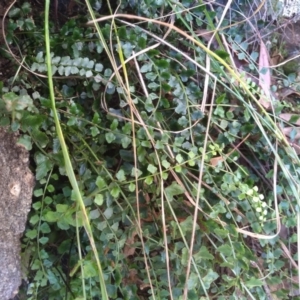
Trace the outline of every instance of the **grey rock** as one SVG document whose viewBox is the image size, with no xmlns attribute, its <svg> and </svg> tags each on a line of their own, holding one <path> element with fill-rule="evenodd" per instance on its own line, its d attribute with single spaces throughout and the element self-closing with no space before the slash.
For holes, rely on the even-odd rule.
<svg viewBox="0 0 300 300">
<path fill-rule="evenodd" d="M 25 230 L 27 215 L 31 207 L 32 193 L 34 185 L 34 177 L 28 167 L 29 161 L 29 155 L 26 149 L 21 145 L 17 145 L 18 133 L 12 133 L 0 126 L 0 300 L 9 300 L 16 294 L 21 283 L 21 270 L 20 253 L 21 251 L 20 238 Z"/>
</svg>

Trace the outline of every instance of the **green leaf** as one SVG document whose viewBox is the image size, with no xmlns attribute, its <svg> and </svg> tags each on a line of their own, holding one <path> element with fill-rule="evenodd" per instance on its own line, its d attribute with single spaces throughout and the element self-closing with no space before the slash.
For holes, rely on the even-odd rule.
<svg viewBox="0 0 300 300">
<path fill-rule="evenodd" d="M 61 59 L 61 57 L 59 56 L 55 56 L 57 57 L 53 57 L 52 60 L 52 64 L 54 64 L 58 65 Z"/>
<path fill-rule="evenodd" d="M 122 26 L 118 27 L 117 35 L 120 37 L 124 36 L 123 37 L 127 36 L 127 38 L 130 36 L 129 31 L 127 31 L 125 26 Z"/>
<path fill-rule="evenodd" d="M 34 225 L 38 223 L 40 219 L 39 216 L 40 215 L 35 215 L 31 217 L 29 221 L 32 225 Z"/>
<path fill-rule="evenodd" d="M 176 167 L 174 168 L 177 173 L 181 173 L 182 171 L 182 167 L 180 165 L 176 165 L 178 166 L 174 166 Z"/>
<path fill-rule="evenodd" d="M 99 129 L 95 126 L 91 127 L 90 131 L 91 129 L 91 134 L 94 138 L 95 137 L 100 133 Z"/>
<path fill-rule="evenodd" d="M 90 69 L 93 69 L 94 67 L 95 62 L 91 60 L 87 63 L 86 67 Z"/>
<path fill-rule="evenodd" d="M 244 52 L 240 52 L 239 54 L 238 52 L 238 59 L 240 60 L 244 60 L 246 56 Z"/>
<path fill-rule="evenodd" d="M 134 47 L 131 43 L 127 42 L 123 44 L 122 43 L 122 47 L 124 55 L 126 58 L 130 57 L 132 53 L 132 51 L 135 46 Z"/>
<path fill-rule="evenodd" d="M 69 206 L 65 204 L 57 204 L 56 207 L 56 211 L 60 213 L 65 213 L 69 208 Z"/>
<path fill-rule="evenodd" d="M 98 72 L 102 72 L 103 70 L 103 65 L 100 63 L 96 63 L 95 66 L 95 71 Z"/>
<path fill-rule="evenodd" d="M 65 56 L 61 58 L 61 63 L 60 61 L 61 65 L 67 66 L 70 65 L 72 65 L 72 58 L 71 60 L 70 56 Z"/>
<path fill-rule="evenodd" d="M 219 105 L 218 105 L 216 109 L 215 109 L 213 113 L 221 118 L 225 118 L 225 112 L 223 107 Z"/>
<path fill-rule="evenodd" d="M 160 141 L 162 140 L 157 140 L 159 141 L 156 141 L 155 148 L 158 149 L 164 149 L 165 147 L 164 142 Z"/>
<path fill-rule="evenodd" d="M 164 160 L 161 162 L 163 167 L 166 169 L 168 169 L 170 167 L 170 163 L 168 161 Z"/>
<path fill-rule="evenodd" d="M 13 122 L 11 125 L 11 130 L 14 132 L 18 131 L 20 127 L 20 123 L 18 122 Z"/>
<path fill-rule="evenodd" d="M 67 222 L 67 218 L 65 222 L 65 220 L 58 221 L 57 224 L 58 227 L 63 230 L 69 230 L 70 227 L 68 223 Z M 71 225 L 76 226 L 76 222 L 73 219 L 68 219 L 68 221 L 70 224 Z M 82 226 L 82 220 L 81 222 L 79 218 L 78 224 L 80 224 L 77 226 Z M 69 221 L 71 220 L 71 222 Z"/>
<path fill-rule="evenodd" d="M 9 126 L 10 124 L 10 120 L 8 116 L 1 116 L 0 121 L 0 126 L 5 127 Z"/>
<path fill-rule="evenodd" d="M 93 262 L 89 260 L 86 260 L 85 259 L 83 268 L 84 274 L 85 279 L 86 279 L 90 278 L 95 277 L 98 275 L 97 268 L 97 267 L 94 262 Z"/>
<path fill-rule="evenodd" d="M 10 9 L 8 15 L 10 18 L 14 18 L 18 16 L 20 14 L 21 10 L 20 8 L 12 8 L 14 9 Z"/>
<path fill-rule="evenodd" d="M 118 128 L 119 123 L 117 119 L 114 119 L 110 126 L 110 129 L 114 131 L 115 130 Z"/>
<path fill-rule="evenodd" d="M 112 74 L 112 70 L 108 68 L 106 70 L 105 68 L 104 75 L 106 77 L 110 77 Z"/>
<path fill-rule="evenodd" d="M 30 110 L 29 108 L 32 108 L 33 106 L 33 102 L 32 98 L 28 95 L 26 94 L 22 94 L 21 96 L 20 94 L 18 101 L 14 104 L 16 104 L 15 109 L 21 111 L 22 111 L 27 108 L 29 109 Z"/>
<path fill-rule="evenodd" d="M 212 260 L 214 259 L 214 255 L 211 254 L 208 250 L 206 246 L 201 246 L 200 250 L 195 254 L 193 256 L 196 262 L 198 262 L 202 260 Z"/>
<path fill-rule="evenodd" d="M 216 235 L 222 238 L 224 238 L 228 236 L 228 231 L 222 228 L 215 228 L 214 231 Z"/>
<path fill-rule="evenodd" d="M 123 137 L 121 140 L 122 146 L 123 148 L 127 148 L 131 143 L 131 139 L 127 136 Z"/>
<path fill-rule="evenodd" d="M 229 54 L 226 52 L 222 50 L 215 50 L 214 53 L 216 54 L 221 58 L 225 60 L 226 59 L 229 57 Z"/>
<path fill-rule="evenodd" d="M 32 264 L 30 269 L 33 270 L 39 270 L 41 266 L 41 264 L 40 260 L 36 259 L 35 259 L 33 263 L 34 264 Z"/>
<path fill-rule="evenodd" d="M 60 215 L 59 213 L 51 211 L 47 211 L 49 212 L 46 212 L 45 216 L 44 214 L 45 221 L 50 222 L 57 222 L 58 218 L 59 220 Z"/>
<path fill-rule="evenodd" d="M 95 91 L 99 91 L 101 86 L 99 83 L 94 82 L 92 88 L 93 86 L 93 90 Z"/>
<path fill-rule="evenodd" d="M 126 178 L 124 170 L 120 169 L 117 173 L 116 176 L 119 182 L 125 181 L 126 179 Z"/>
<path fill-rule="evenodd" d="M 196 161 L 194 160 L 188 160 L 187 162 L 189 166 L 195 166 L 196 165 Z"/>
<path fill-rule="evenodd" d="M 132 130 L 132 124 L 131 126 L 130 122 L 126 123 L 122 128 L 122 132 L 127 135 L 130 135 Z"/>
<path fill-rule="evenodd" d="M 21 136 L 18 140 L 18 144 L 24 146 L 26 150 L 30 151 L 32 149 L 32 145 L 31 138 L 29 135 L 25 134 Z"/>
<path fill-rule="evenodd" d="M 192 216 L 187 217 L 184 221 L 183 220 L 180 224 L 181 229 L 184 235 L 186 235 L 187 232 L 191 232 L 193 227 L 193 222 L 194 224 Z M 197 226 L 196 224 L 196 228 L 199 228 L 198 224 Z"/>
<path fill-rule="evenodd" d="M 32 19 L 28 18 L 27 19 L 26 18 L 24 22 L 25 26 L 25 29 L 29 31 L 32 31 L 35 27 L 35 25 Z"/>
<path fill-rule="evenodd" d="M 49 240 L 49 238 L 47 237 L 43 237 L 39 239 L 39 242 L 43 245 L 45 245 Z"/>
<path fill-rule="evenodd" d="M 51 193 L 55 191 L 55 187 L 51 184 L 50 183 L 47 187 L 47 191 Z"/>
<path fill-rule="evenodd" d="M 100 221 L 97 225 L 97 229 L 101 231 L 105 229 L 107 226 L 107 222 L 105 221 L 101 222 Z M 108 213 L 107 213 L 108 215 L 110 214 Z"/>
<path fill-rule="evenodd" d="M 43 193 L 43 189 L 36 189 L 38 190 L 34 190 L 34 195 L 35 197 L 39 197 L 43 195 L 44 191 Z"/>
<path fill-rule="evenodd" d="M 148 176 L 145 178 L 145 182 L 147 185 L 151 185 L 153 182 L 153 176 Z"/>
<path fill-rule="evenodd" d="M 245 280 L 245 285 L 250 288 L 256 287 L 257 286 L 261 286 L 263 285 L 263 281 L 262 279 L 258 279 L 254 277 L 251 277 L 250 280 L 246 281 Z"/>
<path fill-rule="evenodd" d="M 142 66 L 140 70 L 141 73 L 145 73 L 150 71 L 152 70 L 152 66 L 153 66 L 152 62 L 148 63 L 147 63 Z"/>
<path fill-rule="evenodd" d="M 49 159 L 49 158 L 42 154 L 38 152 L 37 152 L 35 156 L 35 160 L 37 164 L 36 173 L 36 179 L 39 180 L 45 177 L 47 174 L 51 169 L 53 165 L 53 164 Z"/>
<path fill-rule="evenodd" d="M 48 144 L 49 143 L 49 139 L 47 135 L 43 132 L 38 130 L 34 130 L 33 132 L 32 130 L 32 134 L 34 141 L 35 139 L 35 142 L 39 144 L 41 148 L 45 148 Z"/>
<path fill-rule="evenodd" d="M 131 176 L 133 177 L 137 177 L 137 178 L 141 176 L 143 174 L 142 171 L 133 167 L 131 172 Z"/>
<path fill-rule="evenodd" d="M 134 183 L 130 183 L 128 187 L 128 188 L 130 192 L 134 192 L 136 188 L 136 185 Z"/>
<path fill-rule="evenodd" d="M 39 63 L 43 63 L 45 61 L 44 54 L 41 50 L 40 53 L 39 51 L 36 57 L 36 61 Z"/>
<path fill-rule="evenodd" d="M 195 157 L 196 155 L 194 151 L 189 151 L 188 155 L 190 159 L 196 158 Z"/>
<path fill-rule="evenodd" d="M 63 76 L 64 74 L 64 70 L 65 70 L 64 66 L 60 65 L 57 70 L 58 70 L 59 75 Z"/>
<path fill-rule="evenodd" d="M 226 98 L 226 94 L 221 94 L 221 95 L 217 97 L 216 102 L 218 104 L 222 104 L 223 103 L 225 98 Z"/>
<path fill-rule="evenodd" d="M 37 230 L 35 229 L 31 230 L 26 231 L 26 232 L 25 236 L 31 239 L 33 239 L 37 237 Z"/>
<path fill-rule="evenodd" d="M 114 198 L 118 198 L 120 193 L 120 189 L 118 185 L 113 183 L 110 185 L 110 193 Z"/>
<path fill-rule="evenodd" d="M 151 141 L 142 141 L 141 144 L 142 146 L 147 148 L 151 148 L 152 146 L 150 142 Z"/>
<path fill-rule="evenodd" d="M 146 42 L 147 42 L 145 38 L 143 37 L 139 37 L 138 41 L 138 45 L 141 49 L 145 49 L 146 47 Z"/>
<path fill-rule="evenodd" d="M 101 122 L 101 120 L 99 115 L 96 111 L 93 116 L 92 123 L 97 124 Z"/>
<path fill-rule="evenodd" d="M 117 293 L 118 287 L 114 284 L 106 284 L 107 294 L 108 292 L 109 299 L 117 299 Z"/>
<path fill-rule="evenodd" d="M 178 98 L 174 98 L 173 101 L 177 104 L 175 110 L 176 113 L 179 114 L 186 115 L 187 104 L 186 101 Z M 182 91 L 177 92 L 180 94 L 184 92 Z"/>
<path fill-rule="evenodd" d="M 147 168 L 148 171 L 152 174 L 153 174 L 157 172 L 157 167 L 153 166 L 155 165 L 149 164 Z"/>
<path fill-rule="evenodd" d="M 103 212 L 105 213 L 103 213 L 106 218 L 109 219 L 112 217 L 113 213 L 113 208 L 109 207 Z"/>
<path fill-rule="evenodd" d="M 100 214 L 99 210 L 97 209 L 93 209 L 95 210 L 91 210 L 89 213 L 89 217 L 91 220 L 99 218 Z"/>
<path fill-rule="evenodd" d="M 101 190 L 106 187 L 107 187 L 107 185 L 105 181 L 102 177 L 98 176 L 96 180 L 96 184 L 99 189 Z"/>
<path fill-rule="evenodd" d="M 92 77 L 93 75 L 92 71 L 90 70 L 89 70 L 85 72 L 85 76 L 88 78 Z M 67 76 L 67 75 L 66 74 L 66 76 Z"/>
<path fill-rule="evenodd" d="M 45 233 L 50 233 L 51 231 L 50 227 L 49 227 L 48 223 L 44 222 L 43 222 L 39 228 L 42 233 L 47 234 Z"/>
<path fill-rule="evenodd" d="M 207 290 L 208 289 L 209 289 L 212 282 L 214 282 L 217 278 L 218 280 L 219 275 L 211 269 L 209 269 L 207 275 L 202 278 L 204 284 Z"/>
<path fill-rule="evenodd" d="M 155 82 L 152 82 L 148 84 L 148 88 L 154 90 L 156 90 L 161 86 Z M 145 103 L 145 107 L 148 112 L 154 111 L 153 110 L 154 107 L 153 104 L 148 101 Z"/>
<path fill-rule="evenodd" d="M 146 73 L 145 77 L 150 80 L 153 81 L 157 78 L 158 74 L 154 72 L 150 72 Z M 148 99 L 150 98 L 150 100 L 154 100 L 151 98 L 153 97 L 148 97 Z"/>
<path fill-rule="evenodd" d="M 300 116 L 296 114 L 292 114 L 289 120 L 290 123 L 297 123 L 298 119 L 299 121 Z"/>
<path fill-rule="evenodd" d="M 123 279 L 122 273 L 121 273 L 119 269 L 115 269 L 114 275 L 115 285 L 118 286 L 120 285 Z"/>
<path fill-rule="evenodd" d="M 191 273 L 188 279 L 187 284 L 188 290 L 192 290 L 196 288 L 197 287 L 199 283 L 199 279 L 196 273 Z M 191 299 L 190 295 L 189 294 L 189 299 Z"/>
<path fill-rule="evenodd" d="M 114 134 L 111 132 L 107 133 L 105 135 L 106 140 L 109 144 L 113 142 L 116 138 Z"/>
<path fill-rule="evenodd" d="M 218 251 L 222 254 L 226 256 L 232 256 L 232 248 L 227 244 L 225 244 L 217 248 L 217 252 Z"/>
<path fill-rule="evenodd" d="M 162 172 L 162 178 L 163 180 L 167 180 L 169 175 L 170 174 L 166 172 Z"/>
<path fill-rule="evenodd" d="M 183 158 L 181 154 L 177 154 L 176 156 L 176 160 L 180 165 L 182 163 L 184 159 Z"/>
<path fill-rule="evenodd" d="M 102 194 L 97 194 L 95 197 L 94 201 L 97 205 L 101 206 L 103 204 L 104 200 L 104 198 Z"/>
<path fill-rule="evenodd" d="M 181 264 L 184 266 L 186 266 L 188 262 L 189 252 L 187 248 L 183 248 L 182 250 L 181 259 Z"/>
<path fill-rule="evenodd" d="M 180 195 L 184 193 L 185 191 L 185 189 L 177 183 L 174 180 L 171 185 L 166 188 L 165 187 L 165 192 L 167 197 L 169 201 L 172 201 L 174 196 Z"/>
<path fill-rule="evenodd" d="M 35 115 L 29 114 L 22 118 L 22 126 L 27 125 L 25 126 L 32 127 L 34 129 L 38 129 L 38 128 L 45 120 L 45 116 L 39 115 L 33 114 Z"/>
<path fill-rule="evenodd" d="M 225 119 L 222 119 L 219 125 L 220 125 L 220 126 L 223 130 L 227 128 L 226 127 L 228 126 L 228 121 L 224 120 Z"/>
<path fill-rule="evenodd" d="M 164 59 L 159 59 L 161 60 L 155 60 L 155 65 L 160 68 L 165 69 L 169 67 L 169 63 L 168 60 Z"/>
<path fill-rule="evenodd" d="M 224 206 L 223 202 L 219 202 L 221 203 L 218 203 L 212 207 L 212 212 L 209 214 L 212 219 L 217 218 L 219 214 L 226 213 L 227 211 L 225 207 Z"/>
</svg>

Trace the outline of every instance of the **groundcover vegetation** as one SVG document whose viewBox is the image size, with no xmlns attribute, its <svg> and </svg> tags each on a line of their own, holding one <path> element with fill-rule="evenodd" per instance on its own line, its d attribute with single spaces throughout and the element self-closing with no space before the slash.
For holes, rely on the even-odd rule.
<svg viewBox="0 0 300 300">
<path fill-rule="evenodd" d="M 221 6 L 211 7 L 200 2 L 186 1 L 178 2 L 163 0 L 122 1 L 115 3 L 92 1 L 59 1 L 43 2 L 19 1 L 8 7 L 5 18 L 5 38 L 7 45 L 0 51 L 13 64 L 10 76 L 1 82 L 1 125 L 9 125 L 13 131 L 19 130 L 22 134 L 19 142 L 31 152 L 31 167 L 37 177 L 33 202 L 26 232 L 22 240 L 23 283 L 18 298 L 24 299 L 287 299 L 298 294 L 297 222 L 299 193 L 299 158 L 282 131 L 289 123 L 281 120 L 280 115 L 289 106 L 270 95 L 268 99 L 255 79 L 268 71 L 260 69 L 258 61 L 261 55 L 258 40 L 250 42 L 253 32 L 264 27 L 267 22 L 259 17 L 259 11 L 251 10 L 256 21 L 250 24 L 240 10 L 227 11 Z M 276 83 L 288 86 L 295 79 L 295 74 L 282 74 Z M 296 144 L 297 132 L 292 130 L 291 141 Z M 235 67 L 239 62 L 243 64 L 244 72 Z M 271 103 L 272 109 L 267 109 L 264 101 Z"/>
</svg>

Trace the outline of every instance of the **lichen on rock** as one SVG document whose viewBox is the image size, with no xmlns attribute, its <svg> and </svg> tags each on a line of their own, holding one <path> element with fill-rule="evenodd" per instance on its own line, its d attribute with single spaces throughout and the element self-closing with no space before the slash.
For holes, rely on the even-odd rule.
<svg viewBox="0 0 300 300">
<path fill-rule="evenodd" d="M 18 144 L 18 134 L 10 132 L 6 129 L 0 126 L 0 267 L 0 300 L 6 300 L 11 299 L 16 294 L 21 283 L 21 269 L 20 254 L 21 250 L 20 239 L 25 229 L 27 216 L 31 206 L 32 194 L 34 183 L 34 178 L 28 166 L 29 162 L 29 156 L 28 152 L 23 146 Z"/>
</svg>

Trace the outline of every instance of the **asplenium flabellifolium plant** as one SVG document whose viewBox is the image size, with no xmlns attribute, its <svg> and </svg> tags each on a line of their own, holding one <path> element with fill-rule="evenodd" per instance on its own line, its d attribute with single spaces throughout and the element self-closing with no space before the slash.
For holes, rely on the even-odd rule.
<svg viewBox="0 0 300 300">
<path fill-rule="evenodd" d="M 103 271 L 107 295 L 111 299 L 197 299 L 213 297 L 219 299 L 243 297 L 262 298 L 268 293 L 267 285 L 284 300 L 288 293 L 275 288 L 276 282 L 284 281 L 291 274 L 277 240 L 248 238 L 238 233 L 273 235 L 276 229 L 273 181 L 275 156 L 270 146 L 278 135 L 266 116 L 257 110 L 251 94 L 258 95 L 261 91 L 252 83 L 231 78 L 221 61 L 212 56 L 209 70 L 206 58 L 206 50 L 184 38 L 176 31 L 155 23 L 156 19 L 167 19 L 168 13 L 174 14 L 175 25 L 194 35 L 194 28 L 200 27 L 211 30 L 217 25 L 214 20 L 215 13 L 205 5 L 179 4 L 163 1 L 138 2 L 122 1 L 119 11 L 154 18 L 152 23 L 140 23 L 119 17 L 113 22 L 108 19 L 100 25 L 103 41 L 94 26 L 82 26 L 89 17 L 87 11 L 60 24 L 59 33 L 55 28 L 55 22 L 50 22 L 51 64 L 57 113 L 70 156 L 73 170 L 82 196 Z M 43 40 L 36 41 L 43 33 L 43 23 L 35 17 L 35 28 L 16 36 L 19 46 L 24 38 L 35 42 L 35 46 L 19 47 L 31 72 L 21 70 L 19 82 L 7 86 L 1 95 L 2 115 L 11 126 L 23 132 L 22 142 L 32 151 L 32 167 L 35 171 L 37 183 L 27 231 L 23 240 L 25 271 L 29 283 L 25 290 L 27 299 L 79 299 L 85 294 L 86 298 L 99 299 L 99 273 L 89 235 L 84 228 L 84 214 L 78 207 L 74 191 L 68 179 L 60 141 L 55 130 L 54 114 L 49 97 L 48 83 L 45 79 L 47 59 Z M 297 201 L 283 167 L 278 176 L 277 194 L 281 197 L 280 208 L 285 226 L 291 230 L 295 224 L 293 211 Z M 255 74 L 257 54 L 250 50 L 244 31 L 239 28 L 233 26 L 223 31 L 241 61 L 251 56 L 249 70 Z M 277 152 L 294 177 L 297 173 L 297 161 L 291 162 L 290 156 L 283 147 Z M 23 106 L 6 106 L 7 101 L 19 101 L 26 95 Z M 16 25 L 21 14 L 11 15 L 11 23 Z M 100 7 L 91 2 L 94 13 L 103 14 Z M 229 55 L 222 50 L 217 53 L 227 61 Z M 18 33 L 21 27 L 15 26 L 9 34 Z M 108 8 L 103 15 L 110 15 Z"/>
</svg>

